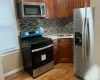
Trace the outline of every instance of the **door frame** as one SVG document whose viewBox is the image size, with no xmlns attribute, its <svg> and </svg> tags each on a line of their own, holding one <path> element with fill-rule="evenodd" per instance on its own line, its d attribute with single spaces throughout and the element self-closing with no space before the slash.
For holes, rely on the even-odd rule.
<svg viewBox="0 0 100 80">
<path fill-rule="evenodd" d="M 2 64 L 2 57 L 0 55 L 0 80 L 4 80 L 4 76 Z"/>
</svg>

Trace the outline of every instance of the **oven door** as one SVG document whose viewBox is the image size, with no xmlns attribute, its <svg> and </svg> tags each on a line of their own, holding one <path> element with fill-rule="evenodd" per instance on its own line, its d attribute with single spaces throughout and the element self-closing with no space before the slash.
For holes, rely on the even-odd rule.
<svg viewBox="0 0 100 80">
<path fill-rule="evenodd" d="M 51 45 L 49 45 L 38 49 L 32 50 L 32 58 L 33 70 L 38 68 L 42 66 L 51 62 L 52 60 L 53 62 L 53 46 Z"/>
</svg>

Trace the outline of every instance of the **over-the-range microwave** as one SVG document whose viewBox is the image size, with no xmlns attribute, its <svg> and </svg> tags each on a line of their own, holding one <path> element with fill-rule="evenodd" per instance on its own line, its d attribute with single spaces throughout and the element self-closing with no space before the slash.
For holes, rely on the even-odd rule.
<svg viewBox="0 0 100 80">
<path fill-rule="evenodd" d="M 17 5 L 17 9 L 18 17 L 20 18 L 33 17 L 45 17 L 46 16 L 45 12 L 46 14 L 45 9 L 45 4 L 41 2 L 21 2 L 23 3 L 18 3 Z"/>
</svg>

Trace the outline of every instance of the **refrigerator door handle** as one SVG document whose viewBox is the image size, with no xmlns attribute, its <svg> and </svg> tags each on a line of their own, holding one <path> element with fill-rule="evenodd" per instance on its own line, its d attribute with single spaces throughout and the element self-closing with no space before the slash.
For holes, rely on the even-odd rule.
<svg viewBox="0 0 100 80">
<path fill-rule="evenodd" d="M 83 23 L 84 21 L 82 32 L 82 53 L 84 59 L 85 57 L 85 30 L 86 18 L 84 18 L 84 19 Z"/>
<path fill-rule="evenodd" d="M 89 24 L 89 19 L 87 17 L 87 52 L 86 57 L 88 58 L 90 50 L 90 33 L 89 30 L 90 32 L 89 27 L 90 27 Z"/>
<path fill-rule="evenodd" d="M 86 17 L 85 29 L 85 36 L 84 43 L 85 49 L 84 50 L 85 54 L 85 58 L 87 58 L 87 19 Z"/>
<path fill-rule="evenodd" d="M 90 19 L 86 18 L 86 22 L 85 31 L 85 58 L 87 59 L 88 58 L 89 50 L 89 44 L 90 46 L 89 41 L 90 41 L 89 38 L 89 20 Z"/>
</svg>

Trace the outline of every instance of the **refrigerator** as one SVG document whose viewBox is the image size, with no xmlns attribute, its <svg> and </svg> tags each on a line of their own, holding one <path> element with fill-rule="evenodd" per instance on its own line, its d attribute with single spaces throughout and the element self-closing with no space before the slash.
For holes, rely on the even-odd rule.
<svg viewBox="0 0 100 80">
<path fill-rule="evenodd" d="M 84 8 L 74 9 L 74 72 L 75 76 L 80 78 L 84 79 L 85 74 L 86 74 L 89 69 L 93 64 L 93 41 L 94 37 L 93 39 L 94 35 L 93 36 L 94 32 L 94 7 L 86 7 L 88 8 Z"/>
</svg>

